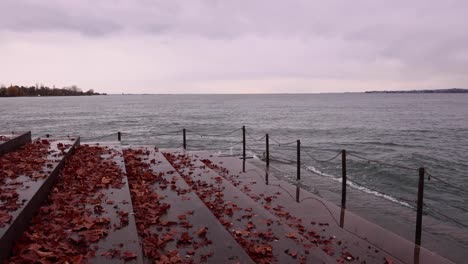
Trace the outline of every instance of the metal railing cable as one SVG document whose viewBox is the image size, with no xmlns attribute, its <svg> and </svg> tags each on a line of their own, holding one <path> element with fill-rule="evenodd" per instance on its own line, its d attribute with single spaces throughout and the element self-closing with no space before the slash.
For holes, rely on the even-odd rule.
<svg viewBox="0 0 468 264">
<path fill-rule="evenodd" d="M 342 150 L 337 153 L 336 155 L 329 159 L 324 160 L 318 159 L 312 156 L 308 151 L 304 150 L 302 150 L 303 152 L 313 160 L 317 162 L 321 162 L 325 163 L 326 162 L 330 162 L 334 160 L 339 157 L 342 153 L 343 152 Z"/>
<path fill-rule="evenodd" d="M 230 145 L 223 146 L 219 147 L 212 148 L 208 148 L 201 146 L 196 146 L 188 144 L 186 145 L 189 147 L 195 148 L 195 149 L 212 150 L 216 150 L 227 149 L 232 147 L 243 143 L 241 140 L 240 142 L 236 142 Z"/>
<path fill-rule="evenodd" d="M 269 139 L 274 142 L 278 144 L 278 146 L 284 146 L 293 144 L 297 142 L 295 139 L 295 141 L 287 142 L 283 143 L 274 139 L 274 138 L 270 136 Z"/>
<path fill-rule="evenodd" d="M 155 137 L 162 136 L 173 136 L 179 134 L 183 131 L 181 128 L 180 130 L 170 131 L 158 133 L 152 133 L 151 136 L 157 136 Z M 137 134 L 129 132 L 120 132 L 120 133 L 123 137 L 124 135 L 129 136 L 133 136 L 137 135 Z M 118 133 L 114 133 L 111 135 L 116 135 L 119 133 L 117 132 Z"/>
<path fill-rule="evenodd" d="M 427 208 L 431 210 L 437 214 L 441 216 L 458 224 L 466 228 L 468 228 L 468 225 L 465 224 L 461 222 L 456 219 L 452 218 L 431 206 L 430 206 L 423 202 L 423 205 Z"/>
<path fill-rule="evenodd" d="M 266 135 L 265 135 L 262 137 L 258 139 L 256 139 L 249 134 L 251 133 L 246 132 L 246 135 L 254 141 L 260 141 L 266 138 Z"/>
<path fill-rule="evenodd" d="M 164 136 L 178 134 L 184 130 L 181 129 L 176 131 L 171 131 L 163 133 L 153 134 L 156 136 Z"/>
<path fill-rule="evenodd" d="M 350 156 L 363 160 L 374 163 L 384 166 L 392 167 L 397 168 L 413 171 L 418 171 L 418 169 L 408 167 L 399 165 L 392 164 L 371 159 L 366 158 L 356 154 L 351 153 L 353 152 L 348 152 L 347 155 Z"/>
<path fill-rule="evenodd" d="M 190 132 L 201 137 L 210 137 L 225 136 L 230 135 L 238 131 L 241 131 L 242 129 L 243 128 L 239 128 L 234 130 L 226 132 L 227 133 L 213 134 L 205 134 L 191 130 L 186 129 L 188 130 L 185 131 Z"/>
<path fill-rule="evenodd" d="M 432 178 L 447 185 L 464 193 L 466 193 L 466 190 L 465 190 L 450 183 L 446 181 L 434 176 L 431 174 L 426 170 L 425 172 L 428 176 L 430 181 L 431 177 Z"/>
</svg>

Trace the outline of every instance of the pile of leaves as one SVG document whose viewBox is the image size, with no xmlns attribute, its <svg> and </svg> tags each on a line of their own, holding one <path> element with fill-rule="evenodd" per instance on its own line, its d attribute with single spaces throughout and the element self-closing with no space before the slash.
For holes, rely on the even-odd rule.
<svg viewBox="0 0 468 264">
<path fill-rule="evenodd" d="M 111 159 L 105 159 L 104 156 L 111 157 L 116 154 L 109 149 L 104 147 L 85 145 L 77 148 L 75 152 L 67 162 L 59 177 L 58 181 L 49 195 L 45 203 L 33 218 L 30 225 L 14 248 L 10 263 L 50 263 L 54 262 L 69 263 L 82 263 L 95 256 L 95 252 L 98 248 L 96 243 L 107 236 L 111 227 L 109 218 L 100 216 L 104 212 L 100 202 L 106 201 L 106 195 L 101 191 L 110 188 L 121 188 L 123 176 L 121 168 Z M 120 257 L 126 260 L 136 258 L 135 254 L 131 252 L 123 252 Z"/>
<path fill-rule="evenodd" d="M 24 176 L 34 180 L 37 179 L 47 177 L 47 175 L 44 171 L 50 144 L 50 142 L 46 140 L 42 140 L 27 144 L 21 147 L 16 151 L 4 154 L 5 155 L 0 156 L 0 227 L 3 227 L 10 222 L 12 218 L 9 213 L 17 210 L 22 206 L 23 202 L 18 200 L 19 196 L 16 190 L 23 186 L 23 182 L 17 179 L 21 176 Z"/>
<path fill-rule="evenodd" d="M 133 206 L 135 213 L 138 232 L 143 242 L 143 249 L 144 255 L 156 263 L 196 263 L 193 257 L 198 249 L 212 243 L 207 238 L 207 228 L 203 227 L 191 234 L 187 231 L 193 226 L 189 221 L 189 217 L 193 214 L 193 211 L 189 211 L 184 214 L 180 215 L 173 221 L 164 220 L 171 206 L 170 204 L 164 202 L 165 197 L 157 193 L 157 190 L 164 190 L 176 192 L 178 195 L 186 193 L 189 190 L 182 190 L 176 186 L 177 179 L 174 177 L 169 181 L 170 176 L 174 171 L 168 172 L 166 176 L 164 172 L 155 173 L 150 169 L 151 164 L 157 164 L 155 159 L 149 160 L 150 150 L 137 149 L 133 150 L 130 149 L 123 152 L 125 159 Z M 201 254 L 199 262 L 204 262 L 213 254 Z M 182 259 L 180 248 L 185 253 L 186 257 Z M 146 162 L 142 160 L 146 158 Z"/>
</svg>

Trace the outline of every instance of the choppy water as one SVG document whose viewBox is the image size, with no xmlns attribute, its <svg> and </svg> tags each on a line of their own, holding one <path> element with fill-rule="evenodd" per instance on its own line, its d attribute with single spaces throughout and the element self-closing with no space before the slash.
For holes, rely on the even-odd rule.
<svg viewBox="0 0 468 264">
<path fill-rule="evenodd" d="M 238 129 L 244 124 L 248 130 L 247 145 L 251 153 L 261 157 L 264 150 L 264 140 L 254 141 L 269 132 L 271 139 L 271 154 L 277 161 L 272 164 L 293 176 L 296 153 L 294 140 L 300 139 L 303 146 L 302 157 L 304 169 L 311 173 L 304 177 L 303 183 L 327 198 L 334 199 L 333 195 L 327 193 L 339 192 L 341 167 L 340 158 L 328 163 L 318 162 L 313 159 L 330 159 L 341 149 L 368 158 L 412 168 L 424 167 L 434 176 L 453 185 L 430 179 L 425 186 L 426 219 L 435 219 L 425 230 L 435 237 L 468 248 L 467 233 L 468 227 L 468 94 L 325 94 L 321 95 L 142 95 L 78 97 L 0 98 L 0 131 L 21 130 L 32 130 L 34 136 L 39 136 L 48 133 L 55 135 L 80 134 L 83 139 L 115 140 L 117 131 L 122 131 L 124 144 L 156 144 L 162 147 L 179 147 L 182 143 L 182 132 L 166 135 L 158 135 L 187 128 L 189 149 L 217 149 L 227 152 L 240 153 L 241 144 L 228 147 L 242 140 L 241 130 L 225 136 L 200 136 L 196 134 L 222 134 Z M 359 203 L 349 202 L 349 207 L 370 217 L 409 239 L 413 237 L 412 230 L 396 224 L 390 225 L 384 219 L 392 218 L 391 222 L 402 215 L 413 216 L 416 199 L 418 172 L 404 169 L 378 165 L 348 156 L 348 172 L 351 186 L 358 194 Z M 459 251 L 455 257 L 457 261 L 467 254 Z M 290 144 L 278 146 L 273 140 Z M 403 208 L 397 213 L 393 212 L 396 208 Z M 437 223 L 444 223 L 443 229 Z"/>
</svg>

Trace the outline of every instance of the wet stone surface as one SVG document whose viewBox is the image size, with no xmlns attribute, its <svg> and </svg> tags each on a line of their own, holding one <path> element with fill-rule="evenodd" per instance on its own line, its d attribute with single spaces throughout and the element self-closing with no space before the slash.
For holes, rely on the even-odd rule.
<svg viewBox="0 0 468 264">
<path fill-rule="evenodd" d="M 62 262 L 79 263 L 83 262 L 108 263 L 141 262 L 141 255 L 133 219 L 129 191 L 127 186 L 121 151 L 116 147 L 92 146 L 86 145 L 78 148 L 68 161 L 47 199 L 31 222 L 31 224 L 15 245 L 10 263 L 37 261 L 48 262 Z"/>
<path fill-rule="evenodd" d="M 185 182 L 164 157 L 156 148 L 133 148 L 125 151 L 126 163 L 132 195 L 132 200 L 136 213 L 136 219 L 139 234 L 142 240 L 144 252 L 147 262 L 194 263 L 252 263 L 248 256 L 204 205 Z"/>
<path fill-rule="evenodd" d="M 166 157 L 205 204 L 225 227 L 256 263 L 336 263 L 333 259 L 318 249 L 317 245 L 309 242 L 294 230 L 281 222 L 278 218 L 256 203 L 226 180 L 210 169 L 196 157 L 186 153 L 174 152 L 164 152 Z"/>
<path fill-rule="evenodd" d="M 266 174 L 267 170 L 260 169 L 247 163 L 245 173 L 242 172 L 242 159 L 231 157 L 219 157 L 202 151 L 193 155 L 199 158 L 209 167 L 217 172 L 259 204 L 276 215 L 286 224 L 295 229 L 307 239 L 319 244 L 324 252 L 335 258 L 338 263 L 344 262 L 371 263 L 426 263 L 449 263 L 451 262 L 425 249 L 419 250 L 418 255 L 414 255 L 414 244 L 351 213 L 341 209 L 330 203 L 298 187 Z"/>
<path fill-rule="evenodd" d="M 0 256 L 3 259 L 7 256 L 14 240 L 19 236 L 26 226 L 34 213 L 45 198 L 53 182 L 57 176 L 60 168 L 63 166 L 65 158 L 75 146 L 79 144 L 78 139 L 72 140 L 37 140 L 21 147 L 15 151 L 0 156 L 0 242 L 2 249 Z"/>
</svg>

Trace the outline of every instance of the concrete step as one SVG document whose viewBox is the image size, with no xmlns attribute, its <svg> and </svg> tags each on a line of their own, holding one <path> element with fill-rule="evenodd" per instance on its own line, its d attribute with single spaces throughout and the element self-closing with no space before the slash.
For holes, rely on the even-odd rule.
<svg viewBox="0 0 468 264">
<path fill-rule="evenodd" d="M 15 240 L 19 238 L 28 225 L 32 217 L 46 198 L 54 182 L 58 176 L 60 170 L 64 165 L 65 161 L 79 144 L 79 138 L 74 139 L 60 140 L 36 140 L 13 151 L 0 156 L 0 264 L 9 256 Z M 11 139 L 17 140 L 17 144 L 30 140 L 30 132 Z"/>
<path fill-rule="evenodd" d="M 198 263 L 254 263 L 250 258 L 225 229 L 210 211 L 175 170 L 158 149 L 151 147 L 133 147 L 125 152 L 125 160 L 131 188 L 134 207 L 136 211 L 136 219 L 147 262 L 151 263 L 171 258 Z"/>
<path fill-rule="evenodd" d="M 38 211 L 27 230 L 16 244 L 12 256 L 9 260 L 12 263 L 33 261 L 79 263 L 83 262 L 96 263 L 143 263 L 142 253 L 138 238 L 123 157 L 121 145 L 95 145 L 84 145 L 78 148 L 68 161 L 47 200 Z"/>
<path fill-rule="evenodd" d="M 256 263 L 335 263 L 335 259 L 328 256 L 314 244 L 307 240 L 295 230 L 286 225 L 277 217 L 258 204 L 228 181 L 202 163 L 197 154 L 175 150 L 162 151 L 166 157 L 205 204 Z"/>
<path fill-rule="evenodd" d="M 23 145 L 31 142 L 31 133 L 30 131 L 28 132 L 14 132 L 2 134 L 0 134 L 0 155 L 16 150 L 18 148 Z"/>
<path fill-rule="evenodd" d="M 201 152 L 197 154 L 205 164 L 223 176 L 258 203 L 274 213 L 276 208 L 284 208 L 289 214 L 279 215 L 282 221 L 299 232 L 310 240 L 317 240 L 316 236 L 310 234 L 319 234 L 321 241 L 325 238 L 334 237 L 330 242 L 334 252 L 333 256 L 338 260 L 350 258 L 371 263 L 399 263 L 451 263 L 450 261 L 426 249 L 416 246 L 412 243 L 379 226 L 364 219 L 347 210 L 341 208 L 305 190 L 267 174 L 268 170 L 260 168 L 246 161 L 246 172 L 242 172 L 243 162 L 237 157 L 222 157 Z"/>
</svg>

